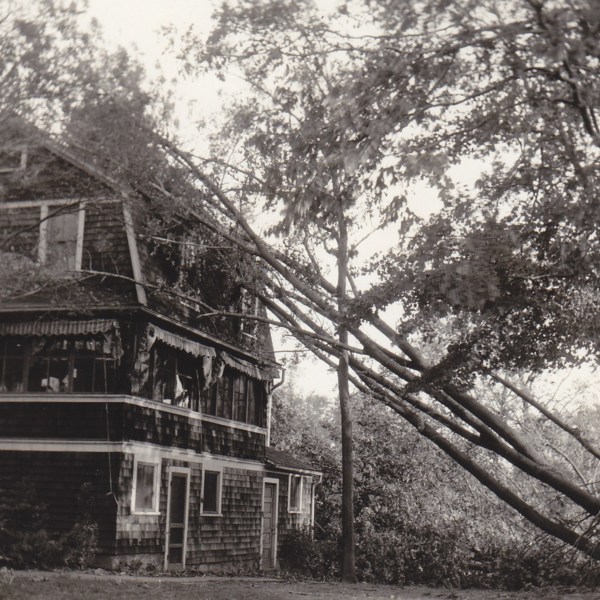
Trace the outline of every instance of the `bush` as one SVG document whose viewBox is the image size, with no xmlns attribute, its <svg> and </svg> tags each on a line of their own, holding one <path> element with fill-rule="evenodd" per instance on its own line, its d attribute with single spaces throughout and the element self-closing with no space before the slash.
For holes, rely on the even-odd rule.
<svg viewBox="0 0 600 600">
<path fill-rule="evenodd" d="M 282 569 L 296 576 L 307 577 L 315 579 L 327 579 L 339 576 L 338 560 L 340 548 L 336 541 L 314 539 L 311 529 L 307 526 L 300 529 L 290 531 L 286 534 L 281 547 L 280 560 Z"/>
<path fill-rule="evenodd" d="M 47 568 L 65 565 L 72 567 L 83 568 L 89 564 L 95 555 L 97 540 L 97 525 L 92 522 L 86 510 L 70 531 L 62 535 L 48 531 L 46 527 L 46 518 L 47 506 L 38 499 L 35 487 L 29 480 L 24 479 L 16 485 L 0 492 L 0 566 L 19 569 L 28 568 Z M 82 486 L 79 498 L 80 506 L 85 505 L 85 498 L 89 496 L 89 484 Z"/>
</svg>

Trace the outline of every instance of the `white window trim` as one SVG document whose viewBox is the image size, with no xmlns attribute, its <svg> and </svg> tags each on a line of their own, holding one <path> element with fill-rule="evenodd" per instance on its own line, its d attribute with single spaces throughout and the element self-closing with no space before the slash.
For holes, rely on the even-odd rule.
<svg viewBox="0 0 600 600">
<path fill-rule="evenodd" d="M 288 513 L 297 514 L 302 513 L 303 494 L 304 478 L 302 475 L 294 474 L 289 474 L 288 479 Z M 300 477 L 299 500 L 299 504 L 298 508 L 292 509 L 292 505 L 291 501 L 292 497 L 292 478 L 296 477 Z"/>
<path fill-rule="evenodd" d="M 43 266 L 46 262 L 48 253 L 47 249 L 48 241 L 47 237 L 48 223 L 49 203 L 40 204 L 40 222 L 38 252 L 38 263 Z M 82 265 L 85 224 L 85 202 L 72 203 L 77 210 L 78 214 L 78 222 L 76 248 L 75 263 L 75 271 L 80 271 Z"/>
<path fill-rule="evenodd" d="M 223 483 L 223 466 L 216 466 L 209 463 L 202 465 L 202 475 L 201 498 L 201 516 L 209 516 L 218 517 L 222 516 L 222 505 Z M 218 473 L 217 509 L 216 512 L 204 510 L 204 497 L 205 475 L 206 471 Z"/>
<path fill-rule="evenodd" d="M 182 548 L 182 568 L 186 567 L 187 545 L 189 518 L 190 490 L 191 470 L 189 467 L 182 467 L 168 466 L 168 479 L 167 510 L 166 533 L 165 550 L 163 564 L 165 571 L 168 567 L 168 554 L 170 539 L 170 525 L 171 495 L 170 491 L 171 487 L 171 482 L 173 474 L 182 474 L 186 475 L 186 500 L 184 518 L 183 547 Z"/>
<path fill-rule="evenodd" d="M 160 459 L 156 458 L 147 458 L 143 456 L 134 455 L 134 459 L 132 483 L 131 512 L 132 515 L 138 515 L 153 516 L 160 515 L 159 505 L 161 473 L 161 468 Z M 155 467 L 154 474 L 153 488 L 154 490 L 153 501 L 153 506 L 151 510 L 136 510 L 137 471 L 137 467 L 139 463 L 150 465 Z"/>
</svg>

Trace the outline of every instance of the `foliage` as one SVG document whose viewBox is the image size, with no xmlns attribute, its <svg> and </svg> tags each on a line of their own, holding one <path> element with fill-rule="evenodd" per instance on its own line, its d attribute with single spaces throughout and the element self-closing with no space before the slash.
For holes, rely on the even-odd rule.
<svg viewBox="0 0 600 600">
<path fill-rule="evenodd" d="M 91 521 L 91 516 L 86 510 L 85 504 L 90 498 L 90 484 L 82 486 L 79 496 L 82 512 L 79 519 L 74 524 L 71 530 L 61 535 L 46 529 L 46 516 L 47 506 L 40 501 L 34 485 L 25 477 L 16 485 L 3 490 L 0 501 L 0 565 L 18 569 L 35 567 L 44 568 L 65 565 L 69 567 L 84 568 L 89 565 L 95 556 L 97 542 L 98 526 Z"/>
<path fill-rule="evenodd" d="M 537 535 L 535 529 L 497 500 L 441 453 L 391 415 L 390 411 L 366 398 L 355 396 L 353 402 L 356 461 L 357 575 L 363 581 L 411 585 L 421 584 L 456 587 L 490 587 L 517 589 L 548 585 L 598 585 L 598 573 L 593 563 L 547 536 Z M 304 399 L 293 392 L 293 383 L 286 394 L 279 393 L 273 406 L 273 441 L 290 452 L 304 455 L 325 471 L 323 482 L 317 489 L 314 538 L 306 531 L 299 531 L 289 543 L 290 551 L 282 556 L 288 570 L 316 578 L 336 576 L 337 570 L 331 559 L 340 552 L 340 485 L 338 416 L 325 398 L 311 397 Z M 290 550 L 298 543 L 302 552 Z M 293 433 L 286 425 L 295 422 Z"/>
</svg>

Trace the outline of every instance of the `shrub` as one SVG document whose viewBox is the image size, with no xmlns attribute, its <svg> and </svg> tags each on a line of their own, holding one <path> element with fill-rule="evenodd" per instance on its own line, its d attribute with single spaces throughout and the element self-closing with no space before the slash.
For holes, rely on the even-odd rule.
<svg viewBox="0 0 600 600">
<path fill-rule="evenodd" d="M 46 525 L 46 505 L 39 500 L 34 485 L 25 478 L 18 484 L 0 492 L 0 566 L 19 569 L 26 568 L 49 568 L 63 565 L 82 568 L 88 565 L 95 555 L 97 539 L 97 525 L 92 522 L 89 513 L 85 510 L 69 532 L 62 535 L 48 531 Z M 85 505 L 84 499 L 89 495 L 89 484 L 80 490 L 80 506 Z"/>
<path fill-rule="evenodd" d="M 286 534 L 281 547 L 280 560 L 282 569 L 296 576 L 308 577 L 318 579 L 333 578 L 339 575 L 338 563 L 339 551 L 339 544 L 334 540 L 315 540 L 309 527 L 304 527 L 300 529 L 294 529 Z"/>
</svg>

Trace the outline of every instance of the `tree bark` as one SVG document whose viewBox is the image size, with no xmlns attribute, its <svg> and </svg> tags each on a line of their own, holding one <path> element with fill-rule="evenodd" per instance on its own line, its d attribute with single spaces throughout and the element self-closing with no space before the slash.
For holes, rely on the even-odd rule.
<svg viewBox="0 0 600 600">
<path fill-rule="evenodd" d="M 354 479 L 352 422 L 349 387 L 349 353 L 347 349 L 343 348 L 339 356 L 337 372 L 341 425 L 342 453 L 342 581 L 350 583 L 356 583 L 355 556 L 354 509 Z M 337 258 L 338 278 L 337 286 L 338 308 L 339 313 L 343 314 L 345 310 L 347 291 L 348 252 L 348 234 L 342 206 L 340 199 L 338 209 L 338 254 Z M 349 339 L 347 327 L 342 322 L 338 329 L 338 338 L 341 345 L 347 348 Z"/>
</svg>

